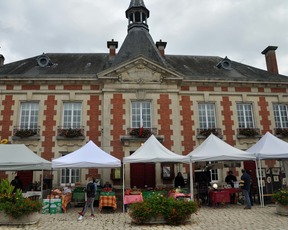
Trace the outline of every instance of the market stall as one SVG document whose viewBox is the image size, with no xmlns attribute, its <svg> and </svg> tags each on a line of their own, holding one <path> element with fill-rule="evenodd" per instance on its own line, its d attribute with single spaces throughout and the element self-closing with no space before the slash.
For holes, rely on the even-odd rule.
<svg viewBox="0 0 288 230">
<path fill-rule="evenodd" d="M 280 139 L 273 135 L 269 132 L 265 132 L 267 133 L 254 145 L 250 147 L 247 151 L 248 152 L 252 154 L 255 154 L 258 161 L 258 165 L 259 165 L 257 173 L 258 182 L 260 190 L 260 196 L 261 206 L 264 206 L 264 194 L 263 189 L 264 185 L 262 179 L 264 176 L 262 172 L 261 161 L 262 160 L 266 160 L 270 159 L 275 160 L 283 160 L 285 170 L 286 177 L 287 179 L 288 171 L 288 164 L 285 168 L 285 164 L 284 162 L 287 161 L 288 157 L 288 143 Z M 268 195 L 272 196 L 272 194 L 268 194 Z"/>
<path fill-rule="evenodd" d="M 141 147 L 137 149 L 134 153 L 129 156 L 123 158 L 123 201 L 124 199 L 125 175 L 125 164 L 132 163 L 147 163 L 170 162 L 177 163 L 175 162 L 181 163 L 185 161 L 186 157 L 179 154 L 177 154 L 169 150 L 165 147 L 158 141 L 154 135 L 151 135 Z M 145 200 L 145 196 L 143 192 L 142 195 Z M 123 212 L 125 211 L 124 206 L 123 204 Z"/>
<path fill-rule="evenodd" d="M 252 160 L 256 161 L 256 157 L 255 155 L 245 151 L 243 151 L 232 146 L 228 144 L 222 140 L 211 133 L 205 140 L 204 142 L 191 152 L 187 155 L 187 159 L 186 162 L 191 164 L 190 165 L 190 170 L 191 186 L 193 186 L 193 180 L 192 173 L 193 169 L 192 164 L 195 162 L 226 161 L 237 161 Z M 190 190 L 193 191 L 193 189 Z"/>
<path fill-rule="evenodd" d="M 71 153 L 59 158 L 52 160 L 52 169 L 69 168 L 117 168 L 121 167 L 121 161 L 113 156 L 105 152 L 97 146 L 94 142 L 90 140 L 87 144 L 83 146 L 79 149 Z M 72 194 L 73 201 L 84 204 L 85 200 L 85 196 L 84 187 L 76 187 Z M 100 190 L 97 189 L 98 191 L 96 195 L 96 199 L 99 199 L 99 208 L 101 200 Z M 117 207 L 116 199 L 115 201 L 116 207 Z M 101 204 L 103 206 L 103 200 Z"/>
</svg>

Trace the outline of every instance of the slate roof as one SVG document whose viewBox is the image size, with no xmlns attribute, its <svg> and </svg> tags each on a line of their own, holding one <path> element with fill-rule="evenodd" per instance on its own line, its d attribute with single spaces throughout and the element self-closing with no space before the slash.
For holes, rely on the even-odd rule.
<svg viewBox="0 0 288 230">
<path fill-rule="evenodd" d="M 117 55 L 113 58 L 109 57 L 109 53 L 49 53 L 45 54 L 51 60 L 52 64 L 43 68 L 37 64 L 37 56 L 0 66 L 0 79 L 3 78 L 23 77 L 24 79 L 28 77 L 50 78 L 57 77 L 62 74 L 64 75 L 75 75 L 79 78 L 89 75 L 97 76 L 97 74 L 109 68 L 116 68 L 121 64 L 125 63 L 141 56 L 156 64 L 168 69 L 175 71 L 182 75 L 184 80 L 205 81 L 220 81 L 265 82 L 288 82 L 288 77 L 283 75 L 273 74 L 257 68 L 233 61 L 231 61 L 231 68 L 227 69 L 216 67 L 224 58 L 213 56 L 165 55 L 165 57 L 161 56 L 149 32 L 148 27 L 144 22 L 135 21 L 130 25 L 136 25 L 129 28 L 128 33 Z M 145 13 L 148 18 L 149 12 L 145 6 L 143 0 L 131 0 L 129 7 L 125 13 L 138 10 Z"/>
<path fill-rule="evenodd" d="M 273 74 L 257 68 L 233 61 L 230 70 L 216 67 L 217 65 L 223 58 L 215 56 L 194 56 L 172 55 L 165 55 L 165 62 L 168 68 L 180 73 L 184 78 L 184 80 L 201 80 L 205 81 L 209 80 L 222 81 L 234 81 L 261 82 L 283 82 L 288 83 L 288 76 Z M 86 75 L 95 75 L 112 66 L 109 60 L 109 54 L 77 53 L 47 53 L 46 55 L 50 58 L 54 65 L 47 67 L 41 67 L 37 65 L 37 56 L 0 66 L 0 79 L 9 76 L 9 78 L 14 76 L 16 77 L 23 76 L 23 78 L 37 76 L 45 78 L 46 77 L 55 75 L 59 78 L 59 74 L 68 75 L 76 75 L 80 77 Z M 152 60 L 156 64 L 160 64 L 153 60 Z M 149 59 L 146 55 L 142 55 Z"/>
<path fill-rule="evenodd" d="M 128 32 L 128 34 L 125 39 L 121 47 L 112 64 L 112 66 L 116 66 L 123 62 L 128 61 L 141 55 L 146 57 L 155 62 L 163 66 L 166 66 L 165 61 L 161 56 L 149 32 L 144 28 L 138 27 L 140 28 L 134 28 Z"/>
</svg>

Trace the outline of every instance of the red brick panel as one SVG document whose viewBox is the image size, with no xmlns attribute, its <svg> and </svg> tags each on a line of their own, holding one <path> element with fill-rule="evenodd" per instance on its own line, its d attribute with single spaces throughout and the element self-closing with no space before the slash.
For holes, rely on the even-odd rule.
<svg viewBox="0 0 288 230">
<path fill-rule="evenodd" d="M 110 123 L 112 128 L 111 131 L 112 140 L 111 142 L 111 146 L 113 146 L 112 155 L 121 160 L 124 156 L 123 146 L 120 140 L 120 135 L 125 135 L 125 131 L 123 128 L 125 124 L 124 115 L 125 117 L 125 111 L 124 107 L 125 101 L 122 96 L 122 94 L 114 94 L 113 98 L 111 100 L 112 107 L 111 112 L 112 117 Z"/>
<path fill-rule="evenodd" d="M 286 93 L 286 88 L 271 88 L 271 92 L 274 93 Z"/>
<path fill-rule="evenodd" d="M 171 104 L 171 99 L 169 99 L 169 95 L 167 94 L 161 94 L 160 97 L 157 102 L 158 102 L 159 106 L 158 115 L 159 113 L 160 118 L 158 121 L 159 127 L 161 127 L 159 131 L 159 134 L 165 136 L 163 145 L 170 150 L 173 145 L 173 142 L 171 138 L 172 134 L 173 134 L 173 130 L 171 129 L 172 125 L 172 121 L 171 117 L 172 113 Z"/>
<path fill-rule="evenodd" d="M 194 146 L 195 146 L 195 141 L 193 141 L 193 136 L 195 136 L 195 130 L 192 129 L 192 128 L 195 124 L 194 120 L 192 118 L 194 114 L 194 111 L 191 110 L 192 100 L 191 102 L 190 96 L 182 96 L 181 99 L 180 104 L 182 108 L 180 112 L 181 117 L 182 115 L 181 122 L 181 126 L 182 128 L 181 135 L 183 138 L 182 145 L 184 150 L 183 155 L 185 155 L 192 151 Z"/>
<path fill-rule="evenodd" d="M 235 92 L 251 92 L 251 88 L 249 87 L 235 87 Z"/>
<path fill-rule="evenodd" d="M 87 121 L 87 125 L 89 128 L 87 132 L 87 136 L 89 136 L 92 141 L 97 145 L 99 146 L 102 144 L 99 142 L 99 138 L 101 135 L 101 130 L 99 130 L 99 127 L 101 127 L 101 122 L 100 118 L 101 114 L 100 108 L 101 102 L 99 98 L 99 96 L 91 96 L 87 103 L 89 105 L 89 109 L 87 111 L 88 118 Z"/>
<path fill-rule="evenodd" d="M 271 131 L 270 129 L 271 123 L 271 122 L 269 118 L 270 112 L 269 110 L 268 112 L 268 106 L 269 106 L 267 101 L 266 101 L 265 97 L 261 96 L 263 97 L 259 97 L 259 100 L 258 105 L 260 109 L 259 111 L 260 123 L 262 126 L 263 127 L 262 134 L 264 134 L 268 131 L 272 132 Z"/>
<path fill-rule="evenodd" d="M 197 91 L 211 91 L 209 92 L 214 91 L 214 87 L 212 86 L 197 86 Z"/>
<path fill-rule="evenodd" d="M 40 85 L 22 85 L 21 89 L 22 87 L 22 90 L 40 90 Z"/>
<path fill-rule="evenodd" d="M 0 120 L 1 134 L 1 139 L 8 139 L 9 136 L 11 136 L 11 131 L 9 131 L 11 126 L 13 125 L 12 118 L 14 111 L 11 107 L 15 104 L 15 100 L 13 100 L 13 96 L 11 95 L 6 95 L 3 101 L 2 100 L 2 105 L 0 108 L 2 109 L 1 114 L 4 117 L 2 118 L 4 119 Z M 14 125 L 16 125 L 15 123 Z"/>
<path fill-rule="evenodd" d="M 82 85 L 64 85 L 64 90 L 82 90 Z"/>
<path fill-rule="evenodd" d="M 222 131 L 223 133 L 226 137 L 226 142 L 233 146 L 237 143 L 235 141 L 233 138 L 234 134 L 235 136 L 235 132 L 233 129 L 234 122 L 233 117 L 233 112 L 231 108 L 232 104 L 228 96 L 224 96 L 226 97 L 222 97 L 221 105 L 222 107 L 222 111 L 221 113 L 223 117 L 222 126 L 223 124 L 223 129 Z"/>
<path fill-rule="evenodd" d="M 44 103 L 46 107 L 44 111 L 44 115 L 43 126 L 46 130 L 43 130 L 42 134 L 45 138 L 45 142 L 42 142 L 43 152 L 41 153 L 42 157 L 48 160 L 52 160 L 50 159 L 54 157 L 53 147 L 55 147 L 55 141 L 53 141 L 53 137 L 57 136 L 56 135 L 56 122 L 55 118 L 56 112 L 55 106 L 57 105 L 57 102 L 54 95 L 49 95 L 45 101 Z"/>
</svg>

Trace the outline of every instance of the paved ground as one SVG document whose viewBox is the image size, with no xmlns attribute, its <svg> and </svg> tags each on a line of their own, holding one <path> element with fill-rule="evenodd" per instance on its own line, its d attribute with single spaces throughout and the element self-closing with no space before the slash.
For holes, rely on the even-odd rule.
<svg viewBox="0 0 288 230">
<path fill-rule="evenodd" d="M 41 218 L 38 224 L 27 226 L 0 226 L 0 229 L 15 230 L 15 229 L 48 230 L 71 230 L 78 229 L 93 230 L 97 229 L 102 230 L 128 230 L 132 229 L 139 230 L 167 230 L 171 229 L 180 230 L 186 230 L 190 229 L 197 230 L 226 230 L 237 229 L 258 230 L 288 230 L 288 216 L 282 216 L 275 214 L 275 205 L 270 205 L 262 207 L 256 205 L 250 210 L 244 210 L 242 205 L 227 205 L 220 207 L 202 207 L 199 211 L 197 215 L 192 215 L 191 222 L 181 226 L 156 225 L 151 225 L 139 226 L 131 224 L 131 220 L 127 213 L 122 213 L 120 209 L 114 213 L 108 210 L 100 214 L 96 207 L 96 218 L 93 220 L 89 219 L 87 214 L 82 222 L 77 221 L 78 214 L 77 213 L 81 208 L 71 208 L 64 214 L 41 214 Z"/>
</svg>

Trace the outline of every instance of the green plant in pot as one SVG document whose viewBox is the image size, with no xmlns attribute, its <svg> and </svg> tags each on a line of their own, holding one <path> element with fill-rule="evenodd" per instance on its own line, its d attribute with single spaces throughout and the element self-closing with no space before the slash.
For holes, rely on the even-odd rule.
<svg viewBox="0 0 288 230">
<path fill-rule="evenodd" d="M 144 224 L 148 223 L 153 219 L 160 217 L 164 218 L 165 222 L 170 225 L 179 225 L 184 223 L 191 218 L 191 214 L 196 213 L 198 209 L 198 206 L 196 202 L 192 201 L 179 200 L 169 197 L 164 196 L 160 194 L 155 194 L 141 202 L 135 203 L 130 205 L 129 211 L 129 215 L 135 223 L 140 224 Z"/>
<path fill-rule="evenodd" d="M 277 192 L 273 194 L 273 198 L 277 203 L 285 206 L 288 205 L 288 187 L 287 187 L 283 189 L 282 189 Z"/>
<path fill-rule="evenodd" d="M 21 190 L 17 189 L 15 193 L 12 193 L 14 188 L 14 186 L 10 185 L 9 181 L 7 179 L 3 179 L 0 183 L 0 211 L 3 211 L 6 215 L 15 219 L 18 219 L 24 216 L 28 215 L 32 213 L 39 212 L 42 208 L 42 203 L 39 201 L 35 201 L 31 200 L 28 198 L 24 198 Z"/>
</svg>

